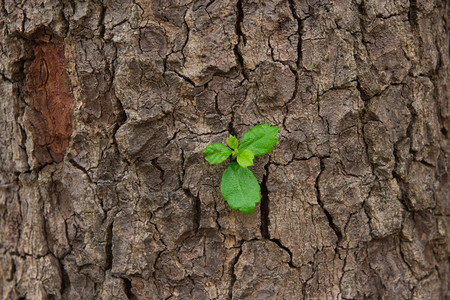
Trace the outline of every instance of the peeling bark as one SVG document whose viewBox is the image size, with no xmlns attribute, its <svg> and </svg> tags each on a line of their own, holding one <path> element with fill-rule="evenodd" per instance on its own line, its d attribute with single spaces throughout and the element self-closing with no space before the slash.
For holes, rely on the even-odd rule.
<svg viewBox="0 0 450 300">
<path fill-rule="evenodd" d="M 449 299 L 450 183 L 449 176 L 450 132 L 448 3 L 444 1 L 315 1 L 281 0 L 259 1 L 122 0 L 118 1 L 2 1 L 0 9 L 0 254 L 0 299 L 430 299 Z M 219 186 L 224 166 L 208 166 L 201 153 L 209 143 L 223 142 L 230 133 L 239 137 L 247 130 L 260 122 L 280 127 L 278 144 L 270 155 L 256 158 L 252 169 L 261 184 L 262 202 L 251 216 L 230 209 L 220 196 Z"/>
</svg>

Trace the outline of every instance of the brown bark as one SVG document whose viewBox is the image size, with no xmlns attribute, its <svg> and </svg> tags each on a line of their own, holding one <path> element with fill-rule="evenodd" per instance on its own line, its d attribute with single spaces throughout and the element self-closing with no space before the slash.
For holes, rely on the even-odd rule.
<svg viewBox="0 0 450 300">
<path fill-rule="evenodd" d="M 0 299 L 450 299 L 449 233 L 450 229 L 449 132 L 450 126 L 448 2 L 431 0 L 387 1 L 212 0 L 26 1 L 4 0 L 0 8 L 0 162 Z M 223 142 L 230 133 L 240 137 L 248 128 L 261 122 L 280 127 L 278 144 L 270 155 L 256 158 L 253 169 L 262 186 L 262 200 L 253 214 L 247 215 L 231 210 L 220 196 L 220 178 L 225 166 L 209 166 L 202 156 L 203 149 L 212 142 Z"/>
</svg>

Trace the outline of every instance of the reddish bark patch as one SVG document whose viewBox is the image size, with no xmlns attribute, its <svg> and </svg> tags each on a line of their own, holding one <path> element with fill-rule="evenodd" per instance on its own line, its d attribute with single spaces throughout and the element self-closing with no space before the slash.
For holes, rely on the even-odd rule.
<svg viewBox="0 0 450 300">
<path fill-rule="evenodd" d="M 32 133 L 34 148 L 32 153 L 37 162 L 42 165 L 49 163 L 62 161 L 69 144 L 72 131 L 73 96 L 71 90 L 69 78 L 65 67 L 66 63 L 63 50 L 63 44 L 44 44 L 36 46 L 34 51 L 35 57 L 29 68 L 27 76 L 27 86 L 31 97 L 31 101 L 30 105 L 32 109 L 27 116 L 27 123 L 28 127 Z"/>
</svg>

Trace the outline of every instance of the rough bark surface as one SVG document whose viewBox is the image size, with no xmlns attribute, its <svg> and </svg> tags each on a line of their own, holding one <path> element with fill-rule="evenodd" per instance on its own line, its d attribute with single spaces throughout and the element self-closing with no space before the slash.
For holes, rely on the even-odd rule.
<svg viewBox="0 0 450 300">
<path fill-rule="evenodd" d="M 449 33 L 447 0 L 344 0 L 334 1 L 266 0 L 128 0 L 112 1 L 2 0 L 0 10 L 0 299 L 424 299 L 449 299 L 450 171 Z M 252 215 L 232 211 L 221 198 L 219 188 L 223 166 L 209 166 L 202 156 L 203 149 L 212 142 L 223 142 L 230 133 L 241 137 L 246 130 L 262 122 L 280 127 L 279 142 L 272 154 L 256 159 L 253 169 L 262 186 L 262 202 Z"/>
</svg>

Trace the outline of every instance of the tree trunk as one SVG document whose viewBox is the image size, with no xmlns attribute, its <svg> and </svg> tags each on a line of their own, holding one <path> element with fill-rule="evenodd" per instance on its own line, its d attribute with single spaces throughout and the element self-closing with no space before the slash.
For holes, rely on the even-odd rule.
<svg viewBox="0 0 450 300">
<path fill-rule="evenodd" d="M 267 0 L 227 0 L 199 1 L 177 0 L 64 1 L 4 0 L 0 9 L 1 40 L 0 55 L 0 299 L 441 299 L 449 299 L 450 166 L 449 35 L 447 1 L 417 0 L 403 1 L 349 0 L 333 1 Z M 262 187 L 262 201 L 250 216 L 230 209 L 220 194 L 220 181 L 225 165 L 208 165 L 201 152 L 212 142 L 224 142 L 230 133 L 240 138 L 245 131 L 261 122 L 280 127 L 274 152 L 257 158 L 253 169 Z"/>
</svg>

